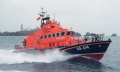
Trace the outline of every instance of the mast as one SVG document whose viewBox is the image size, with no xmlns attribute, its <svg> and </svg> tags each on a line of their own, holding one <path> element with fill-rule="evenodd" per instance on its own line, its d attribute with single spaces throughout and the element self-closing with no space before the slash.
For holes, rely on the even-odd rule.
<svg viewBox="0 0 120 72">
<path fill-rule="evenodd" d="M 46 12 L 43 12 L 43 7 L 41 7 L 42 12 L 39 13 L 39 14 L 41 18 L 41 23 L 40 27 L 42 30 L 42 25 L 44 22 L 43 18 L 44 20 L 44 16 Z M 43 32 L 42 35 L 44 34 L 44 30 L 41 31 Z"/>
<path fill-rule="evenodd" d="M 44 16 L 46 12 L 43 11 L 43 7 L 41 7 L 42 12 L 41 12 L 37 15 L 40 15 L 41 18 L 41 23 L 40 28 L 42 24 L 44 22 L 43 17 L 44 19 Z M 43 20 L 43 22 L 42 21 Z"/>
<path fill-rule="evenodd" d="M 41 8 L 42 12 L 42 16 L 41 14 L 42 19 L 44 18 L 43 13 L 43 7 Z M 41 21 L 41 25 L 42 25 L 42 20 Z M 42 26 L 40 26 L 40 27 L 41 27 Z"/>
</svg>

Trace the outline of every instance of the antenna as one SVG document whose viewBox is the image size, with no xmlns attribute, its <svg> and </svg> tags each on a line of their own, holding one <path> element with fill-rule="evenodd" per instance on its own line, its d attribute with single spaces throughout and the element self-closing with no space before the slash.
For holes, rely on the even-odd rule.
<svg viewBox="0 0 120 72">
<path fill-rule="evenodd" d="M 41 7 L 42 11 L 42 15 L 44 19 L 44 14 L 43 16 L 44 12 L 43 11 L 43 7 Z"/>
<path fill-rule="evenodd" d="M 55 12 L 54 14 L 54 22 L 55 20 Z"/>
<path fill-rule="evenodd" d="M 46 11 L 46 17 L 47 15 L 47 9 Z"/>
<path fill-rule="evenodd" d="M 42 11 L 42 15 L 43 13 L 43 7 L 41 7 Z"/>
</svg>

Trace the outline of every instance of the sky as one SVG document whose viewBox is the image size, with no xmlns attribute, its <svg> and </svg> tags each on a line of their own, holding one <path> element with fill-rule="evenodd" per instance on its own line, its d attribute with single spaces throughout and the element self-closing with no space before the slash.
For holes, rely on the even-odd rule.
<svg viewBox="0 0 120 72">
<path fill-rule="evenodd" d="M 73 28 L 71 29 L 82 34 L 83 35 L 87 32 L 101 34 L 99 33 L 103 33 L 107 36 L 109 36 L 114 33 L 115 33 L 120 36 L 120 0 L 0 0 L 0 32 L 4 32 L 6 31 L 13 32 L 20 31 L 21 27 L 21 24 L 23 24 L 23 28 L 26 29 L 33 29 L 37 27 L 40 27 L 40 20 L 38 21 L 35 20 L 40 16 L 38 15 L 41 11 L 41 7 L 43 7 L 45 12 L 46 10 L 47 12 L 47 14 L 51 16 L 49 17 L 52 19 L 54 19 L 54 13 L 55 15 L 55 20 L 59 22 L 63 28 Z"/>
</svg>

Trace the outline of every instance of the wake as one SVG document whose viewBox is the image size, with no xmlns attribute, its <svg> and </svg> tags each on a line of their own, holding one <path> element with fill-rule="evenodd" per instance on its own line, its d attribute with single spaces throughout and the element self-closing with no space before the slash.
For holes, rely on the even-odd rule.
<svg viewBox="0 0 120 72">
<path fill-rule="evenodd" d="M 41 52 L 37 53 L 39 54 L 32 55 L 34 54 L 29 54 L 22 52 L 17 53 L 13 53 L 13 50 L 0 50 L 0 64 L 12 64 L 19 63 L 30 62 L 28 63 L 37 62 L 44 62 L 49 63 L 57 61 L 64 61 L 74 57 L 74 56 L 66 54 L 59 52 L 59 50 L 55 49 L 53 50 L 47 50 L 43 52 L 45 53 Z"/>
</svg>

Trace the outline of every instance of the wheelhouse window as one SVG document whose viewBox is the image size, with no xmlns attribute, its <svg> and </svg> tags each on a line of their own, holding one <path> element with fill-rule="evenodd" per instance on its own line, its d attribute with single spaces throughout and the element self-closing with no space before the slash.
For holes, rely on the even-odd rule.
<svg viewBox="0 0 120 72">
<path fill-rule="evenodd" d="M 52 37 L 55 37 L 55 34 L 52 34 Z"/>
<path fill-rule="evenodd" d="M 49 33 L 48 38 L 51 38 L 51 34 L 50 35 Z"/>
<path fill-rule="evenodd" d="M 43 39 L 43 36 L 41 36 L 40 39 Z"/>
<path fill-rule="evenodd" d="M 70 35 L 72 33 L 69 31 L 68 30 L 67 35 Z"/>
<path fill-rule="evenodd" d="M 44 38 L 47 38 L 47 35 L 44 35 Z"/>
<path fill-rule="evenodd" d="M 72 35 L 74 36 L 75 34 L 76 33 L 72 31 Z"/>
<path fill-rule="evenodd" d="M 61 32 L 61 36 L 64 36 L 65 34 L 65 32 Z"/>
<path fill-rule="evenodd" d="M 59 33 L 57 33 L 57 36 L 59 36 Z"/>
<path fill-rule="evenodd" d="M 55 28 L 55 26 L 51 26 L 51 28 Z"/>
</svg>

